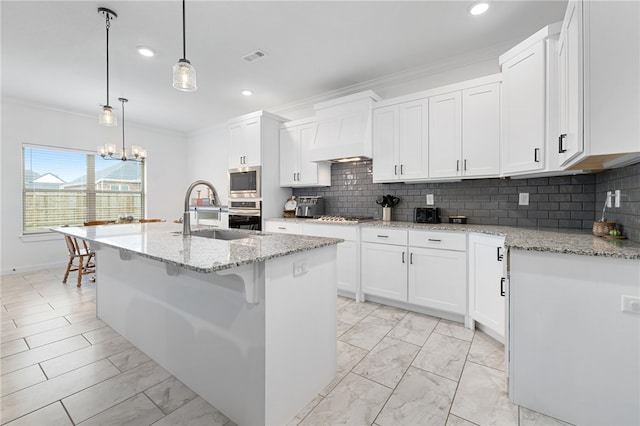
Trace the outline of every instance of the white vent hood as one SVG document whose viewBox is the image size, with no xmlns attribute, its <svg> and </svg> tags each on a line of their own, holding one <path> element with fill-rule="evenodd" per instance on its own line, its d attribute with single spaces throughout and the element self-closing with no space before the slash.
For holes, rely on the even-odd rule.
<svg viewBox="0 0 640 426">
<path fill-rule="evenodd" d="M 372 148 L 371 121 L 373 104 L 382 99 L 374 92 L 369 90 L 314 105 L 317 127 L 314 141 L 309 150 L 309 159 L 314 162 L 331 161 L 355 157 L 372 158 Z"/>
</svg>

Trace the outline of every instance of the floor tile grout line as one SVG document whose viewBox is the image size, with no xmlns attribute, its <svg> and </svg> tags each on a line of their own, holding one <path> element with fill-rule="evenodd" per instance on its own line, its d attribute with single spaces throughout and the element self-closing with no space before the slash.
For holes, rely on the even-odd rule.
<svg viewBox="0 0 640 426">
<path fill-rule="evenodd" d="M 469 346 L 465 355 L 465 360 L 463 364 L 463 367 L 458 378 L 455 391 L 452 400 L 452 402 L 449 408 L 449 412 L 447 416 L 447 421 L 450 415 L 452 415 L 451 411 L 457 395 L 463 375 L 469 361 L 468 358 L 471 348 L 473 341 L 476 337 L 477 332 L 474 329 L 474 334 L 471 342 L 469 342 Z M 456 417 L 459 417 L 465 420 L 470 421 L 467 419 L 456 415 Z M 476 424 L 473 421 L 472 423 Z"/>
</svg>

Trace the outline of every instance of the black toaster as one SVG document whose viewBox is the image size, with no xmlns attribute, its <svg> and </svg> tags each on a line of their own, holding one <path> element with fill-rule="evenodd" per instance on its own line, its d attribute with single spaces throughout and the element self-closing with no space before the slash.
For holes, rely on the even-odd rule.
<svg viewBox="0 0 640 426">
<path fill-rule="evenodd" d="M 419 207 L 414 208 L 414 212 L 413 223 L 440 223 L 440 213 L 439 208 L 435 207 Z"/>
</svg>

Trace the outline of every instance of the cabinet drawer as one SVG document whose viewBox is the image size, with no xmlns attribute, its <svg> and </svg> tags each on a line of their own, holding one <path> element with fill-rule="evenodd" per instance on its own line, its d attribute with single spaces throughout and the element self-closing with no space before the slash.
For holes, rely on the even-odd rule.
<svg viewBox="0 0 640 426">
<path fill-rule="evenodd" d="M 409 245 L 413 247 L 423 247 L 428 248 L 461 251 L 466 251 L 466 242 L 467 238 L 466 233 L 462 232 L 423 231 L 409 231 Z"/>
<path fill-rule="evenodd" d="M 275 221 L 267 221 L 265 224 L 265 232 L 281 233 L 294 234 L 302 234 L 302 224 L 293 222 Z"/>
<path fill-rule="evenodd" d="M 357 241 L 357 226 L 351 225 L 328 225 L 322 224 L 304 223 L 302 229 L 303 235 L 335 238 L 341 238 L 347 241 Z"/>
<path fill-rule="evenodd" d="M 371 227 L 369 228 L 362 228 L 361 233 L 361 241 L 366 242 L 383 243 L 395 245 L 407 245 L 407 231 L 405 230 L 376 227 Z"/>
</svg>

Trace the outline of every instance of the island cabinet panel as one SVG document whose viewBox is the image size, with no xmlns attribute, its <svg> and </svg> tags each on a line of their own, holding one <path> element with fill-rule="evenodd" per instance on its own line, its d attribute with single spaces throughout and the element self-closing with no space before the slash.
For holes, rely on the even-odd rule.
<svg viewBox="0 0 640 426">
<path fill-rule="evenodd" d="M 622 259 L 610 257 L 541 252 L 510 249 L 509 307 L 509 387 L 510 397 L 514 403 L 572 424 L 587 425 L 640 425 L 640 314 L 631 302 L 640 300 L 640 262 L 636 259 Z"/>
<path fill-rule="evenodd" d="M 328 246 L 211 273 L 200 273 L 136 255 L 121 255 L 118 249 L 100 246 L 97 276 L 97 316 L 107 324 L 238 425 L 286 424 L 330 383 L 336 375 L 336 285 L 335 246 Z M 257 303 L 249 303 L 244 294 L 251 286 L 257 293 Z"/>
</svg>

